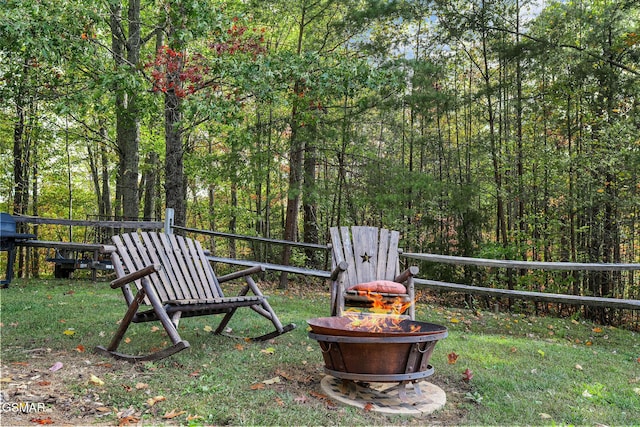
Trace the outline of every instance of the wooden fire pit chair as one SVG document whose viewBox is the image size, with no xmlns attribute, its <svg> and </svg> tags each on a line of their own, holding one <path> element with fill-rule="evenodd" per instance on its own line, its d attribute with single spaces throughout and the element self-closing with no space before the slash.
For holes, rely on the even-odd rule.
<svg viewBox="0 0 640 427">
<path fill-rule="evenodd" d="M 177 330 L 179 318 L 217 314 L 225 314 L 214 333 L 221 334 L 238 308 L 248 307 L 271 321 L 276 330 L 252 339 L 265 340 L 278 336 L 295 328 L 295 324 L 283 325 L 250 275 L 265 270 L 262 266 L 254 267 L 217 278 L 200 243 L 195 240 L 176 235 L 153 232 L 132 233 L 111 237 L 115 246 L 105 246 L 102 251 L 110 253 L 117 279 L 111 282 L 111 288 L 121 288 L 128 307 L 125 315 L 108 347 L 99 346 L 95 349 L 98 353 L 132 361 L 158 360 L 189 347 L 189 343 L 181 338 Z M 137 356 L 120 353 L 116 351 L 131 322 L 143 322 L 160 320 L 172 342 L 173 346 L 147 355 Z M 224 297 L 220 284 L 235 279 L 244 278 L 246 284 L 236 297 Z M 150 304 L 151 309 L 139 311 L 141 304 Z"/>
<path fill-rule="evenodd" d="M 417 275 L 419 270 L 417 266 L 412 266 L 400 273 L 399 257 L 400 251 L 398 247 L 400 236 L 399 232 L 365 226 L 354 226 L 350 227 L 330 227 L 332 247 L 331 304 L 331 316 L 343 316 L 347 309 L 370 309 L 372 305 L 372 298 L 378 298 L 387 303 L 412 303 L 401 314 L 415 321 L 415 296 L 413 276 Z"/>
</svg>

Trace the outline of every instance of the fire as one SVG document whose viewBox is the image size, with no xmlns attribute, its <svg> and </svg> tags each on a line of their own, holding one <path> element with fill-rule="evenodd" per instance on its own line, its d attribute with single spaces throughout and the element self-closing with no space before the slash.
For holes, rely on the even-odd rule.
<svg viewBox="0 0 640 427">
<path fill-rule="evenodd" d="M 347 311 L 346 315 L 351 319 L 350 323 L 346 325 L 352 329 L 358 329 L 373 332 L 382 332 L 405 331 L 401 323 L 405 318 L 401 315 L 411 306 L 412 302 L 403 302 L 402 298 L 398 297 L 389 302 L 384 300 L 383 295 L 366 291 L 361 291 L 357 294 L 367 297 L 371 301 L 370 315 L 363 316 L 357 311 Z M 420 326 L 410 323 L 408 332 L 419 332 Z"/>
</svg>

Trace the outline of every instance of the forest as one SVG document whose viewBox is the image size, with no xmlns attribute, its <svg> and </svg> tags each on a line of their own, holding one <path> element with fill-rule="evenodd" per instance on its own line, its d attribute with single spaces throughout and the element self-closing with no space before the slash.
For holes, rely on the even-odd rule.
<svg viewBox="0 0 640 427">
<path fill-rule="evenodd" d="M 166 207 L 176 210 L 176 225 L 310 243 L 327 243 L 329 226 L 367 224 L 401 230 L 405 251 L 517 260 L 607 263 L 640 262 L 640 3 L 633 0 L 102 0 L 2 0 L 0 6 L 0 212 L 59 218 L 162 219 Z M 600 296 L 639 298 L 640 284 L 631 272 L 554 276 L 522 274 L 514 288 Z M 317 254 L 285 250 L 270 255 L 283 264 L 318 265 Z M 471 273 L 441 266 L 440 277 L 449 278 Z M 231 257 L 251 248 L 230 246 Z"/>
</svg>

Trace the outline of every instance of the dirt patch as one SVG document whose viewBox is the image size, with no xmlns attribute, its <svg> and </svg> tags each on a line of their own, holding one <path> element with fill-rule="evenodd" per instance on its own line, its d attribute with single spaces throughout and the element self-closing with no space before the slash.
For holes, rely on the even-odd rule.
<svg viewBox="0 0 640 427">
<path fill-rule="evenodd" d="M 115 412 L 112 408 L 107 406 L 100 395 L 98 384 L 92 383 L 104 377 L 108 373 L 117 371 L 119 375 L 125 376 L 134 374 L 135 366 L 121 362 L 107 363 L 100 361 L 91 354 L 86 355 L 62 353 L 52 353 L 45 349 L 29 350 L 30 356 L 27 362 L 2 363 L 0 378 L 1 384 L 0 398 L 2 407 L 0 411 L 0 424 L 4 426 L 19 426 L 44 424 L 67 425 L 113 425 L 112 417 L 110 423 L 104 419 Z"/>
</svg>

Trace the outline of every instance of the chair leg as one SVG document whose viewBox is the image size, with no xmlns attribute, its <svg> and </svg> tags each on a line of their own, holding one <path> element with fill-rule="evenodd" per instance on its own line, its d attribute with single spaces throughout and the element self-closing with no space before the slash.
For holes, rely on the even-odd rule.
<svg viewBox="0 0 640 427">
<path fill-rule="evenodd" d="M 241 291 L 239 296 L 244 296 L 248 293 L 249 289 L 257 296 L 261 298 L 261 303 L 250 306 L 252 310 L 271 321 L 275 329 L 275 331 L 256 337 L 250 339 L 254 341 L 264 341 L 276 337 L 294 329 L 297 326 L 293 323 L 283 326 L 276 314 L 254 281 L 250 276 L 246 276 L 244 280 L 248 283 Z M 218 326 L 214 333 L 217 334 L 222 334 L 231 318 L 235 314 L 237 307 L 231 309 L 224 317 Z"/>
<path fill-rule="evenodd" d="M 104 350 L 108 352 L 112 352 L 117 349 L 126 331 L 130 325 L 139 307 L 140 303 L 144 300 L 145 294 L 144 289 L 141 289 L 136 295 L 133 301 L 129 306 L 127 311 L 108 347 Z M 100 347 L 98 348 L 102 349 L 105 347 Z"/>
<path fill-rule="evenodd" d="M 94 349 L 95 352 L 104 355 L 133 362 L 158 360 L 172 355 L 190 346 L 190 344 L 179 336 L 177 329 L 172 320 L 167 314 L 161 302 L 150 286 L 146 278 L 142 280 L 143 288 L 139 290 L 129 307 L 115 335 L 108 347 L 99 346 Z M 164 349 L 147 355 L 137 356 L 121 353 L 116 351 L 126 331 L 130 325 L 139 307 L 139 306 L 147 295 L 150 302 L 159 319 L 166 331 L 172 341 L 173 345 Z M 175 319 L 176 325 L 181 313 L 177 313 Z"/>
</svg>

